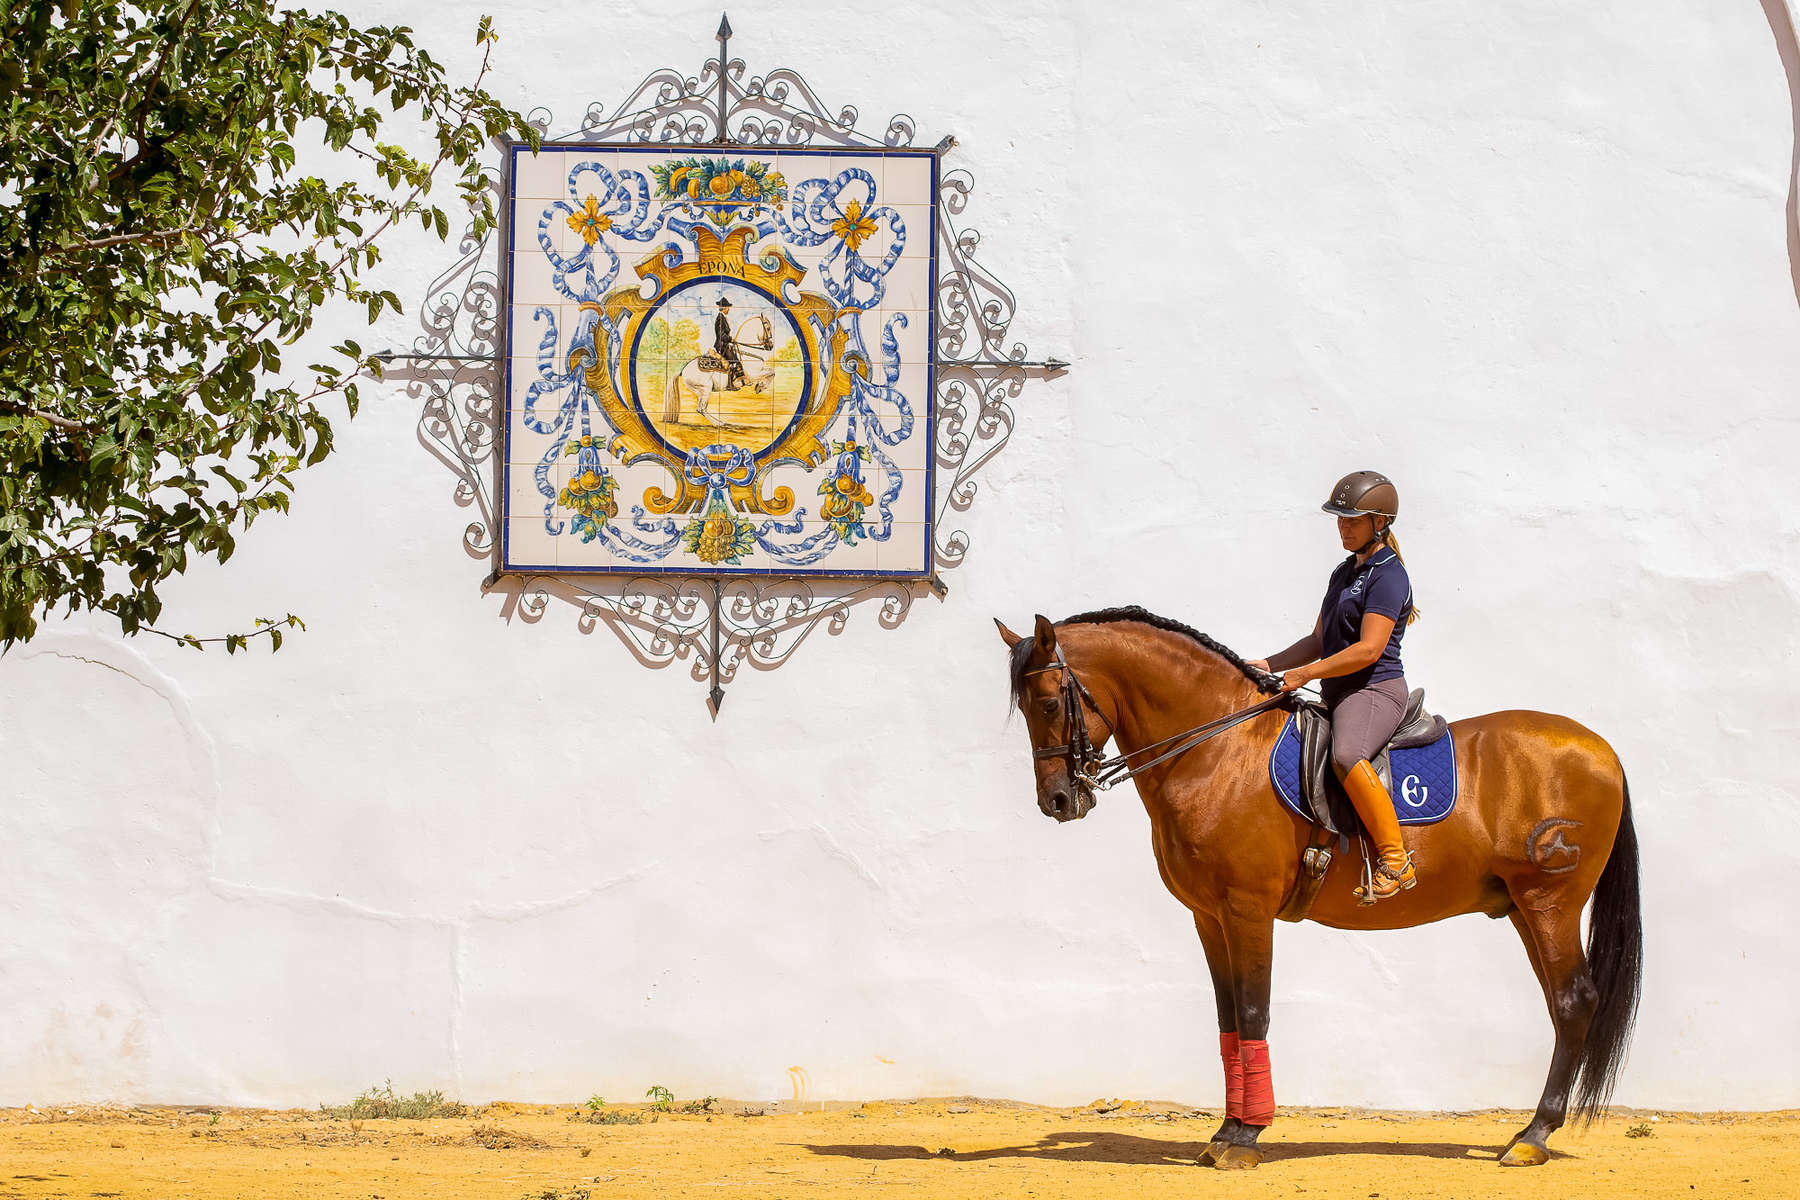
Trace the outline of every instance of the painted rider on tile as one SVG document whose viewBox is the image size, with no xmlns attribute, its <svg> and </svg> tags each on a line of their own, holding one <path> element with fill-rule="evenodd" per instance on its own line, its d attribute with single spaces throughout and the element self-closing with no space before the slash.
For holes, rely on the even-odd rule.
<svg viewBox="0 0 1800 1200">
<path fill-rule="evenodd" d="M 718 299 L 714 333 L 715 342 L 714 353 L 726 363 L 728 371 L 727 390 L 737 390 L 744 383 L 745 373 L 729 321 L 731 302 L 722 296 Z"/>
</svg>

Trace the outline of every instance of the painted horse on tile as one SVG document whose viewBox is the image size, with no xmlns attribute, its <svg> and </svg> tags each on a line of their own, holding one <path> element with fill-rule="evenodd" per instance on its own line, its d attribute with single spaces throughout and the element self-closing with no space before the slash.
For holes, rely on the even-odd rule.
<svg viewBox="0 0 1800 1200">
<path fill-rule="evenodd" d="M 1167 888 L 1191 911 L 1213 981 L 1226 1080 L 1227 1114 L 1200 1161 L 1226 1169 L 1256 1166 L 1263 1156 L 1257 1140 L 1275 1112 L 1267 1046 L 1274 922 L 1295 887 L 1312 827 L 1280 804 L 1266 768 L 1286 717 L 1273 680 L 1203 634 L 1135 607 L 1084 614 L 1056 624 L 1039 615 L 1033 635 L 1021 637 L 999 625 L 1011 655 L 1011 688 L 1032 740 L 1039 808 L 1060 822 L 1082 818 L 1095 804 L 1091 775 L 1108 740 L 1117 744 L 1114 772 L 1129 768 L 1149 815 L 1157 864 Z M 1512 710 L 1451 723 L 1460 800 L 1445 820 L 1409 831 L 1421 885 L 1375 907 L 1359 906 L 1352 894 L 1356 868 L 1339 855 L 1327 871 L 1308 918 L 1332 927 L 1355 930 L 1404 928 L 1473 912 L 1512 920 L 1548 1002 L 1556 1036 L 1547 1080 L 1533 1118 L 1499 1156 L 1506 1166 L 1547 1162 L 1547 1139 L 1570 1115 L 1589 1120 L 1607 1104 L 1624 1056 L 1639 997 L 1641 962 L 1638 855 L 1624 771 L 1609 744 L 1569 718 Z M 1580 916 L 1591 898 L 1593 907 L 1584 949 Z"/>
<path fill-rule="evenodd" d="M 716 355 L 709 353 L 688 360 L 670 377 L 664 393 L 663 421 L 674 423 L 682 422 L 686 398 L 693 398 L 696 414 L 715 425 L 727 424 L 708 409 L 708 400 L 714 394 L 732 391 L 730 366 Z M 766 313 L 749 317 L 739 325 L 734 340 L 744 372 L 743 384 L 757 393 L 764 392 L 776 374 L 767 354 L 755 351 L 773 351 L 772 326 Z"/>
</svg>

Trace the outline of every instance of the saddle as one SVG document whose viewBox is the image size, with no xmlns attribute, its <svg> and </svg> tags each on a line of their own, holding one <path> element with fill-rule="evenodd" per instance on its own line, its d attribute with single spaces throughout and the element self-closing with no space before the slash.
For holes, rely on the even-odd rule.
<svg viewBox="0 0 1800 1200">
<path fill-rule="evenodd" d="M 713 372 L 727 372 L 731 371 L 731 365 L 724 359 L 715 353 L 711 352 L 703 352 L 699 358 L 698 365 L 702 371 Z"/>
<path fill-rule="evenodd" d="M 1346 854 L 1365 829 L 1331 764 L 1331 737 L 1329 711 L 1317 703 L 1304 702 L 1294 711 L 1270 755 L 1270 777 L 1282 804 L 1314 825 L 1309 843 L 1302 855 L 1302 868 L 1279 916 L 1282 920 L 1302 921 L 1313 905 L 1335 851 Z M 1370 762 L 1395 802 L 1400 824 L 1426 824 L 1445 818 L 1454 804 L 1456 792 L 1454 747 L 1444 718 L 1424 711 L 1422 688 L 1411 691 L 1397 731 Z M 1394 782 L 1396 770 L 1405 782 L 1397 794 Z"/>
<path fill-rule="evenodd" d="M 1332 767 L 1330 718 L 1326 707 L 1314 702 L 1305 702 L 1292 718 L 1300 740 L 1300 790 L 1313 821 L 1335 836 L 1354 838 L 1364 832 L 1361 821 Z M 1424 689 L 1412 689 L 1398 730 L 1371 762 L 1384 787 L 1393 796 L 1394 790 L 1390 751 L 1430 746 L 1448 733 L 1448 726 L 1443 717 L 1424 711 Z"/>
</svg>

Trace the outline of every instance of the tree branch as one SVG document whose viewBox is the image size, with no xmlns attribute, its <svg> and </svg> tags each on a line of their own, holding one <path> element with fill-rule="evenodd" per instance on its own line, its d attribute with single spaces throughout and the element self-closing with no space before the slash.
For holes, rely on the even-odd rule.
<svg viewBox="0 0 1800 1200">
<path fill-rule="evenodd" d="M 78 421 L 13 401 L 0 400 L 0 411 L 41 419 L 55 427 L 71 432 L 90 433 L 95 429 L 90 423 Z"/>
<path fill-rule="evenodd" d="M 137 632 L 150 633 L 195 649 L 203 650 L 206 644 L 225 643 L 229 653 L 235 653 L 239 649 L 247 649 L 249 638 L 266 635 L 270 636 L 272 649 L 280 649 L 283 628 L 297 628 L 304 631 L 305 625 L 297 615 L 290 613 L 279 621 L 259 617 L 256 623 L 258 628 L 251 632 L 204 638 L 193 635 L 180 635 L 169 633 L 149 625 L 140 625 Z"/>
<path fill-rule="evenodd" d="M 51 247 L 41 252 L 42 257 L 55 257 L 85 250 L 139 241 L 164 241 L 195 232 L 199 228 L 191 223 L 172 229 L 114 235 L 102 238 L 85 240 L 64 246 Z"/>
<path fill-rule="evenodd" d="M 157 60 L 148 73 L 132 83 L 134 87 L 142 85 L 144 89 L 143 101 L 135 112 L 135 138 L 141 148 L 146 143 L 145 127 L 153 99 L 152 92 L 181 36 L 183 27 L 199 5 L 199 0 L 191 0 L 186 9 L 175 15 Z"/>
</svg>

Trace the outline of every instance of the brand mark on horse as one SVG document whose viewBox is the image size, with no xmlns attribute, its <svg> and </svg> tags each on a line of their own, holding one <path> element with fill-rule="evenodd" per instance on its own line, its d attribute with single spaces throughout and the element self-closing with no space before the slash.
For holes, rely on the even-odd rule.
<svg viewBox="0 0 1800 1200">
<path fill-rule="evenodd" d="M 1547 874 L 1564 874 L 1575 870 L 1581 860 L 1581 846 L 1566 841 L 1563 831 L 1581 828 L 1583 821 L 1552 817 L 1539 822 L 1527 837 L 1526 846 L 1528 859 Z"/>
</svg>

